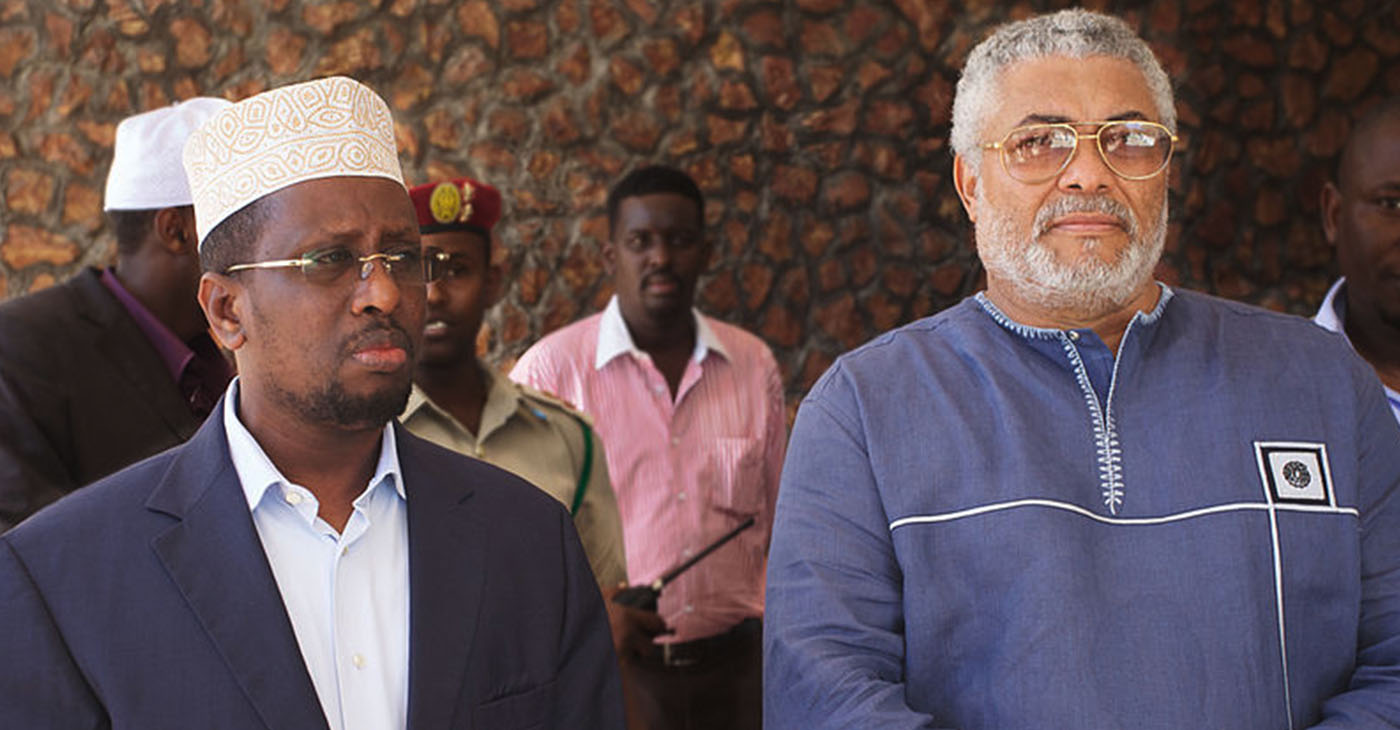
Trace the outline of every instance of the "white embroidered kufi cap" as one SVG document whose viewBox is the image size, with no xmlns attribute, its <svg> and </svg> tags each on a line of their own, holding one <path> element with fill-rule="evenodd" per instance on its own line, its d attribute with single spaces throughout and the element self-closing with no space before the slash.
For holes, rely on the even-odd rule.
<svg viewBox="0 0 1400 730">
<path fill-rule="evenodd" d="M 182 163 L 182 149 L 191 133 L 218 112 L 233 105 L 228 100 L 209 97 L 196 97 L 170 106 L 127 117 L 116 127 L 113 160 L 106 180 L 103 209 L 107 211 L 122 210 L 147 210 L 190 205 L 193 200 Z"/>
<path fill-rule="evenodd" d="M 184 165 L 193 195 L 197 230 L 201 246 L 210 231 L 229 216 L 255 200 L 302 181 L 337 176 L 384 177 L 405 185 L 397 152 L 391 113 L 383 99 L 365 85 L 346 77 L 331 77 L 272 89 L 239 102 L 222 111 L 191 135 L 184 149 Z"/>
</svg>

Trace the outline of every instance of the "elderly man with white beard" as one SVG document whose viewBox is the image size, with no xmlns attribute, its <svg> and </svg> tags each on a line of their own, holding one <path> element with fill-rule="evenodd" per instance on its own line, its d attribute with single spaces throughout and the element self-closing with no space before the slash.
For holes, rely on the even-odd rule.
<svg viewBox="0 0 1400 730">
<path fill-rule="evenodd" d="M 1336 337 L 1303 320 L 1168 287 L 1151 278 L 1165 237 L 1168 165 L 1176 140 L 1171 85 L 1149 48 L 1119 19 L 1072 9 L 1003 26 L 971 52 L 957 90 L 953 118 L 954 180 L 975 230 L 988 288 L 947 311 L 883 335 L 839 359 L 808 394 L 796 419 L 781 484 L 769 563 L 765 641 L 766 728 L 1229 728 L 1233 730 L 1400 727 L 1400 437 L 1374 373 Z"/>
</svg>

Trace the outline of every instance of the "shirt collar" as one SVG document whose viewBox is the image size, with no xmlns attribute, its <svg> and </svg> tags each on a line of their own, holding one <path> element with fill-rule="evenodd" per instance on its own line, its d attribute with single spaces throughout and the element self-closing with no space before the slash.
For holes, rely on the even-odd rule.
<svg viewBox="0 0 1400 730">
<path fill-rule="evenodd" d="M 1019 323 L 1008 316 L 987 297 L 985 291 L 980 291 L 973 297 L 978 305 L 1001 326 L 1027 339 L 1048 339 L 1057 340 L 1068 330 L 1036 327 Z M 1157 304 L 1150 312 L 1137 311 L 1131 320 L 1143 325 L 1152 325 L 1161 319 L 1168 303 L 1174 296 L 1173 290 L 1164 283 L 1156 282 L 1161 291 Z"/>
<path fill-rule="evenodd" d="M 268 489 L 278 484 L 292 484 L 271 461 L 253 436 L 241 422 L 236 412 L 239 390 L 239 378 L 234 378 L 224 399 L 224 425 L 229 444 L 230 456 L 245 494 L 250 511 L 255 510 Z M 388 478 L 401 498 L 406 500 L 393 427 L 385 426 L 383 432 L 379 458 L 374 474 L 366 488 L 366 494 Z"/>
<path fill-rule="evenodd" d="M 1313 318 L 1314 322 L 1328 330 L 1339 333 L 1346 337 L 1343 325 L 1346 312 L 1346 299 L 1342 292 L 1346 280 L 1343 276 L 1337 280 L 1329 290 L 1318 311 Z"/>
<path fill-rule="evenodd" d="M 633 341 L 621 312 L 616 294 L 610 300 L 601 317 L 595 359 L 595 369 L 601 369 L 609 362 L 620 355 L 628 353 L 638 356 L 642 354 Z M 729 360 L 730 355 L 705 318 L 692 308 L 696 331 L 696 341 L 692 359 L 698 363 L 703 361 L 708 352 L 712 351 Z"/>
<path fill-rule="evenodd" d="M 103 270 L 99 277 L 101 282 L 122 305 L 157 352 L 174 380 L 178 382 L 186 366 L 196 356 L 192 349 L 151 312 L 123 285 L 110 268 Z"/>
</svg>

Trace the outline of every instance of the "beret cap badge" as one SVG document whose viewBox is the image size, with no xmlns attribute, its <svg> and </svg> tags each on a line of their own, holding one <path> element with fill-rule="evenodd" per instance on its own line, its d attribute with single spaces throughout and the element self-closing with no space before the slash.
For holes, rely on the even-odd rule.
<svg viewBox="0 0 1400 730">
<path fill-rule="evenodd" d="M 429 206 L 433 219 L 440 223 L 448 223 L 457 221 L 462 212 L 462 196 L 457 186 L 450 182 L 443 182 L 434 187 L 429 200 Z"/>
</svg>

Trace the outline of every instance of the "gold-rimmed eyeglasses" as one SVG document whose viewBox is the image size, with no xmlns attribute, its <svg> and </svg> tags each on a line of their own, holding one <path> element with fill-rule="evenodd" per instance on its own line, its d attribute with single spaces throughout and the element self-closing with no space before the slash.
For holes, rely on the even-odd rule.
<svg viewBox="0 0 1400 730">
<path fill-rule="evenodd" d="M 479 267 L 473 263 L 473 258 L 467 254 L 446 252 L 434 246 L 424 248 L 425 266 L 432 268 L 432 275 L 428 282 L 442 282 L 463 277 Z"/>
<path fill-rule="evenodd" d="M 1096 149 L 1107 167 L 1119 177 L 1129 180 L 1145 180 L 1160 174 L 1167 166 L 1178 137 L 1165 126 L 1152 122 L 1136 120 L 1117 120 L 1035 124 L 1014 128 L 999 142 L 983 142 L 983 150 L 998 149 L 1003 169 L 1014 179 L 1029 184 L 1044 182 L 1056 177 L 1068 167 L 1081 139 L 1094 139 Z M 1079 127 L 1096 126 L 1094 133 L 1080 133 Z"/>
<path fill-rule="evenodd" d="M 443 260 L 436 255 L 426 254 L 420 247 L 408 247 L 358 256 L 343 246 L 310 251 L 297 258 L 233 265 L 224 270 L 228 274 L 246 270 L 290 268 L 299 268 L 304 279 L 309 283 L 319 285 L 331 285 L 342 282 L 348 273 L 358 267 L 358 280 L 367 280 L 372 272 L 375 261 L 379 261 L 389 275 L 401 286 L 423 285 L 440 277 L 443 269 Z"/>
</svg>

